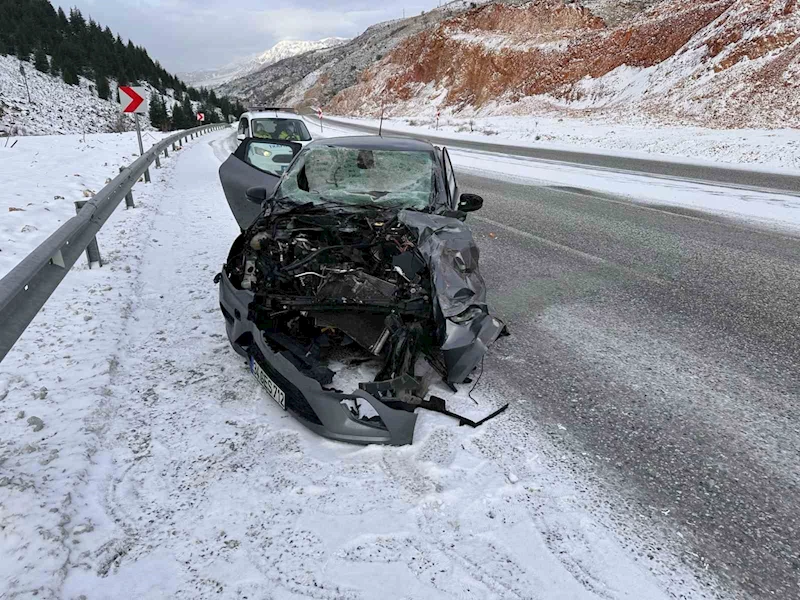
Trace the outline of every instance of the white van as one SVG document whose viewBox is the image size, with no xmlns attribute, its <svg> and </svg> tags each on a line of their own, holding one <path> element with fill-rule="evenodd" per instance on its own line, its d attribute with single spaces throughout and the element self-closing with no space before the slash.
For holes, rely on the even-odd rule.
<svg viewBox="0 0 800 600">
<path fill-rule="evenodd" d="M 313 139 L 302 117 L 291 109 L 279 108 L 262 108 L 264 109 L 253 110 L 243 113 L 240 119 L 237 132 L 237 139 L 241 141 L 248 138 L 283 141 L 293 141 L 305 145 Z"/>
</svg>

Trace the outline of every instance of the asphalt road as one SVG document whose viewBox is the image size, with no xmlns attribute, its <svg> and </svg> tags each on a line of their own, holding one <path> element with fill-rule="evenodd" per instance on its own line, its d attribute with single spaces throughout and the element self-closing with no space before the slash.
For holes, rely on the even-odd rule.
<svg viewBox="0 0 800 600">
<path fill-rule="evenodd" d="M 435 144 L 453 147 L 512 155 L 610 170 L 655 175 L 667 178 L 719 184 L 732 187 L 761 190 L 779 191 L 783 193 L 800 194 L 800 176 L 787 173 L 770 172 L 756 169 L 746 169 L 707 164 L 694 164 L 686 162 L 609 155 L 582 151 L 524 146 L 501 143 L 454 139 L 445 136 L 425 135 L 426 139 Z M 373 134 L 378 133 L 377 127 L 341 121 L 326 117 L 323 121 L 352 130 Z M 383 128 L 383 134 L 409 136 L 408 132 Z M 313 116 L 304 117 L 314 123 L 319 123 Z"/>
<path fill-rule="evenodd" d="M 589 192 L 522 185 L 462 174 L 460 189 L 484 195 L 485 209 L 470 217 L 481 249 L 481 267 L 488 284 L 493 311 L 506 318 L 513 336 L 501 340 L 488 357 L 481 386 L 508 394 L 516 411 L 551 429 L 566 455 L 585 457 L 597 474 L 629 502 L 633 512 L 667 531 L 687 549 L 687 557 L 723 581 L 727 596 L 800 599 L 800 239 L 681 209 L 646 206 Z"/>
</svg>

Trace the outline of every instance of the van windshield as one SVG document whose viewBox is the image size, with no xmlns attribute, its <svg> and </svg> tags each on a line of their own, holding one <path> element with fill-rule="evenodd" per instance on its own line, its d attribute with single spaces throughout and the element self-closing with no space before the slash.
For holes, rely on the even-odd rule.
<svg viewBox="0 0 800 600">
<path fill-rule="evenodd" d="M 312 139 L 303 121 L 296 119 L 272 118 L 257 118 L 251 120 L 251 125 L 252 137 L 259 139 L 295 141 L 309 141 Z"/>
<path fill-rule="evenodd" d="M 282 181 L 277 197 L 290 202 L 319 204 L 329 202 L 353 205 L 371 205 L 418 209 L 430 207 L 434 193 L 434 157 L 432 152 L 417 151 L 377 150 L 323 146 L 310 149 L 294 163 Z"/>
</svg>

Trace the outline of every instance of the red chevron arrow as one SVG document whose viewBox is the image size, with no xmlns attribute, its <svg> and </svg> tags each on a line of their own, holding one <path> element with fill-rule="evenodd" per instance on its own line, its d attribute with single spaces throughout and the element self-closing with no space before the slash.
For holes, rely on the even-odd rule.
<svg viewBox="0 0 800 600">
<path fill-rule="evenodd" d="M 120 92 L 128 96 L 129 100 L 128 106 L 123 106 L 122 112 L 127 113 L 134 113 L 139 106 L 144 102 L 144 98 L 131 87 L 127 86 L 120 86 Z M 121 104 L 123 100 L 121 96 Z"/>
</svg>

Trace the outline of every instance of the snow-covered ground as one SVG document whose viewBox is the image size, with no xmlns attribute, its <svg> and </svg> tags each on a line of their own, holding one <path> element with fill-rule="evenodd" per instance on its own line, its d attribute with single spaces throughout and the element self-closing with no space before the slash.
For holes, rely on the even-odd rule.
<svg viewBox="0 0 800 600">
<path fill-rule="evenodd" d="M 534 145 L 540 147 L 618 154 L 622 152 L 627 156 L 642 156 L 650 158 L 685 158 L 763 167 L 790 169 L 800 172 L 800 129 L 712 129 L 696 127 L 656 127 L 651 124 L 633 125 L 622 125 L 595 119 L 560 118 L 539 116 L 518 117 L 514 116 L 499 116 L 468 118 L 456 118 L 443 114 L 436 129 L 435 108 L 431 108 L 424 117 L 385 119 L 384 126 L 388 129 L 405 131 L 421 135 L 446 135 L 458 139 L 506 144 Z M 371 119 L 349 119 L 336 116 L 337 120 L 348 121 L 376 126 L 378 121 Z"/>
<path fill-rule="evenodd" d="M 558 186 L 604 193 L 621 200 L 627 200 L 659 206 L 674 206 L 746 220 L 777 229 L 797 231 L 800 227 L 800 196 L 705 184 L 684 180 L 635 174 L 503 154 L 451 148 L 450 152 L 453 163 L 461 171 L 504 180 L 514 180 L 541 186 Z M 473 135 L 454 133 L 399 126 L 398 130 L 406 131 L 420 136 L 433 135 L 472 140 L 506 142 L 497 136 Z M 324 125 L 325 134 L 320 134 L 318 122 L 309 119 L 312 135 L 351 135 L 357 132 L 338 125 Z M 610 154 L 648 158 L 646 154 L 629 152 L 622 154 L 618 151 L 603 151 Z M 571 146 L 573 150 L 593 150 L 598 148 Z M 800 155 L 800 132 L 796 132 L 797 148 Z M 373 124 L 376 122 L 358 119 L 351 122 Z M 389 130 L 398 124 L 385 122 L 384 126 Z M 781 152 L 777 143 L 772 149 L 776 156 Z M 796 171 L 779 169 L 800 176 L 800 168 Z M 750 142 L 744 137 L 740 143 L 747 146 Z M 792 140 L 787 140 L 788 147 L 794 147 Z M 645 140 L 647 134 L 642 130 L 641 137 Z"/>
<path fill-rule="evenodd" d="M 565 431 L 542 431 L 516 407 L 531 400 L 482 384 L 474 394 L 480 410 L 511 402 L 508 412 L 477 430 L 464 429 L 440 414 L 421 413 L 413 446 L 363 448 L 327 441 L 304 429 L 268 399 L 227 343 L 213 280 L 238 230 L 217 181 L 217 169 L 233 144 L 230 129 L 194 141 L 154 175 L 153 184 L 137 186 L 137 210 L 117 210 L 99 236 L 107 265 L 97 270 L 78 263 L 0 367 L 0 576 L 5 596 L 20 598 L 313 598 L 334 600 L 363 598 L 618 599 L 704 598 L 704 591 L 666 545 L 636 529 L 657 520 L 657 507 L 651 516 L 629 514 L 612 499 L 598 499 L 592 486 L 565 466 L 570 461 L 556 452 L 549 440 Z M 494 349 L 500 360 L 514 360 L 501 341 Z M 456 407 L 466 401 L 462 389 Z"/>
<path fill-rule="evenodd" d="M 118 174 L 121 166 L 127 166 L 139 156 L 139 150 L 135 132 L 116 134 L 65 135 L 10 138 L 0 140 L 0 251 L 0 277 L 2 277 L 33 249 L 51 234 L 64 222 L 75 215 L 75 201 L 88 199 Z M 157 132 L 144 132 L 143 139 L 146 149 L 167 135 Z"/>
</svg>

